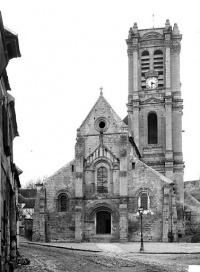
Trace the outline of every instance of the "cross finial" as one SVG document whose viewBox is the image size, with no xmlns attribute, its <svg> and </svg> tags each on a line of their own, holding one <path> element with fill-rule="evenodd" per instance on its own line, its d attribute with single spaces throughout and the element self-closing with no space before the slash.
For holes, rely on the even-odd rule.
<svg viewBox="0 0 200 272">
<path fill-rule="evenodd" d="M 103 95 L 103 89 L 104 88 L 100 87 L 100 95 Z"/>
</svg>

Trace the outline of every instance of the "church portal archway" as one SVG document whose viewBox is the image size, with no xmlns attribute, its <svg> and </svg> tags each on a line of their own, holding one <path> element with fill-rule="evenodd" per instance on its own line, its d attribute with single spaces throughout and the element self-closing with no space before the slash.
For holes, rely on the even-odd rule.
<svg viewBox="0 0 200 272">
<path fill-rule="evenodd" d="M 99 234 L 111 234 L 111 213 L 107 211 L 98 211 L 96 214 L 96 233 Z"/>
</svg>

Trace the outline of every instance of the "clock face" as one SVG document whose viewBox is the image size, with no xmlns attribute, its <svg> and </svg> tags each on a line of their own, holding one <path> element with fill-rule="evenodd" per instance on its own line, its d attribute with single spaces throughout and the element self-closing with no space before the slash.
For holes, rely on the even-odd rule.
<svg viewBox="0 0 200 272">
<path fill-rule="evenodd" d="M 158 79 L 155 77 L 151 77 L 147 79 L 146 82 L 146 87 L 149 89 L 154 89 L 158 87 Z"/>
</svg>

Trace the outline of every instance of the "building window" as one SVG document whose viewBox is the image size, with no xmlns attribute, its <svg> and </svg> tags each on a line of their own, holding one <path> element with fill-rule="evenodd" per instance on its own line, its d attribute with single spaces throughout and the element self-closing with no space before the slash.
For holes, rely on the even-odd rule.
<svg viewBox="0 0 200 272">
<path fill-rule="evenodd" d="M 144 210 L 149 210 L 150 208 L 150 199 L 147 193 L 148 192 L 142 192 L 139 194 L 138 201 L 138 207 L 142 207 Z"/>
<path fill-rule="evenodd" d="M 68 197 L 65 193 L 61 193 L 58 197 L 58 211 L 60 212 L 64 212 L 68 210 Z"/>
<path fill-rule="evenodd" d="M 191 221 L 191 211 L 187 211 L 186 213 L 185 211 L 185 220 L 187 221 Z"/>
<path fill-rule="evenodd" d="M 142 193 L 140 196 L 141 200 L 141 206 L 144 210 L 148 210 L 148 197 L 146 193 Z"/>
<path fill-rule="evenodd" d="M 102 133 L 106 131 L 108 129 L 109 125 L 109 123 L 107 119 L 103 117 L 98 118 L 95 122 L 95 128 L 98 132 Z"/>
<path fill-rule="evenodd" d="M 163 66 L 164 68 L 163 56 L 163 52 L 160 50 L 155 50 L 154 53 L 154 70 L 158 72 L 158 87 L 163 87 L 164 85 L 164 76 L 163 74 L 164 70 Z"/>
<path fill-rule="evenodd" d="M 145 73 L 149 71 L 150 69 L 150 56 L 148 51 L 146 50 L 142 52 L 141 59 L 141 88 L 144 89 L 146 88 L 146 82 Z"/>
<path fill-rule="evenodd" d="M 148 144 L 157 144 L 158 142 L 158 137 L 157 133 L 158 135 L 157 128 L 157 117 L 156 113 L 150 113 L 148 116 Z"/>
<path fill-rule="evenodd" d="M 101 168 L 98 168 L 97 173 L 97 192 L 100 193 L 108 193 L 108 172 L 107 168 L 103 167 L 99 167 Z"/>
</svg>

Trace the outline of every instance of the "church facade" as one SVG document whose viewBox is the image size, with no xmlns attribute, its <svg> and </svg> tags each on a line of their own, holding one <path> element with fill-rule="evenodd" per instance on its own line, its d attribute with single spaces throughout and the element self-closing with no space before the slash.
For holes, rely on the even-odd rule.
<svg viewBox="0 0 200 272">
<path fill-rule="evenodd" d="M 172 28 L 167 19 L 165 27 L 139 30 L 136 23 L 130 28 L 128 37 L 126 41 L 128 49 L 128 80 L 129 84 L 127 109 L 128 115 L 122 120 L 112 108 L 103 95 L 102 91 L 97 101 L 77 131 L 77 137 L 75 149 L 75 158 L 47 179 L 44 184 L 37 184 L 37 194 L 33 219 L 33 241 L 111 241 L 139 241 L 141 233 L 141 223 L 139 213 L 139 208 L 143 208 L 143 227 L 144 241 L 177 241 L 184 236 L 183 211 L 183 171 L 184 167 L 182 151 L 182 103 L 180 85 L 180 44 L 182 36 L 179 32 L 177 24 Z"/>
</svg>

